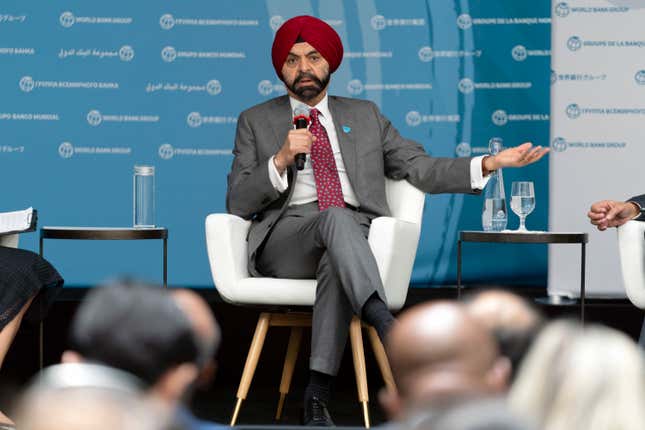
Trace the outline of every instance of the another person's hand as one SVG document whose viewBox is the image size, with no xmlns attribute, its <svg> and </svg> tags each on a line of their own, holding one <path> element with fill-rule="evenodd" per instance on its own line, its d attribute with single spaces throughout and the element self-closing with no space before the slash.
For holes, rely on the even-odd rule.
<svg viewBox="0 0 645 430">
<path fill-rule="evenodd" d="M 484 158 L 482 165 L 484 172 L 484 176 L 490 172 L 500 168 L 513 167 L 522 167 L 540 160 L 549 150 L 549 148 L 544 148 L 541 146 L 533 147 L 532 143 L 527 142 L 515 147 L 506 149 L 493 156 L 489 156 Z"/>
<path fill-rule="evenodd" d="M 634 202 L 624 202 L 609 200 L 604 200 L 593 203 L 587 215 L 589 217 L 591 224 L 596 225 L 599 231 L 603 231 L 610 227 L 617 227 L 624 224 L 638 215 L 640 209 Z"/>
<path fill-rule="evenodd" d="M 282 174 L 287 167 L 295 163 L 295 155 L 302 153 L 309 154 L 311 151 L 311 146 L 315 138 L 308 130 L 303 128 L 304 129 L 298 129 L 290 130 L 281 148 L 274 158 L 274 164 L 280 174 Z"/>
</svg>

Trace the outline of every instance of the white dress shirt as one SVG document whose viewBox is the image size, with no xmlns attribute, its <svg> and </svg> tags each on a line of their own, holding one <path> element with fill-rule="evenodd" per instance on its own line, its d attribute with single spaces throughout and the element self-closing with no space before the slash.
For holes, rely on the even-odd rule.
<svg viewBox="0 0 645 430">
<path fill-rule="evenodd" d="M 334 156 L 339 175 L 342 190 L 345 202 L 356 207 L 360 206 L 355 193 L 350 183 L 342 157 L 337 135 L 332 116 L 328 107 L 328 96 L 326 95 L 314 108 L 320 112 L 319 121 L 327 132 Z M 298 205 L 317 201 L 317 193 L 314 175 L 309 155 L 307 155 L 304 169 L 298 172 L 295 187 L 289 205 Z M 472 189 L 483 189 L 489 178 L 484 178 L 482 170 L 482 160 L 484 156 L 472 158 L 470 165 L 470 180 Z M 288 187 L 288 180 L 286 170 L 280 176 L 273 162 L 275 155 L 268 160 L 268 167 L 270 180 L 274 188 L 282 194 Z M 290 97 L 290 103 L 292 111 L 302 102 Z"/>
</svg>

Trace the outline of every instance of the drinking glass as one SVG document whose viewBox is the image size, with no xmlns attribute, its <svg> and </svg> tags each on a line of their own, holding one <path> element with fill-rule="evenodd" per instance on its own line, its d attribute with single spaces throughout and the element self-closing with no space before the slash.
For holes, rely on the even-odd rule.
<svg viewBox="0 0 645 430">
<path fill-rule="evenodd" d="M 517 182 L 512 182 L 511 203 L 511 208 L 516 215 L 520 218 L 520 223 L 517 231 L 524 232 L 528 231 L 525 225 L 525 218 L 535 209 L 535 199 L 534 186 L 533 182 L 527 181 L 519 181 Z"/>
<path fill-rule="evenodd" d="M 154 195 L 154 178 L 155 168 L 152 166 L 140 166 L 138 165 L 134 167 L 133 184 L 133 224 L 135 228 L 151 228 L 155 226 L 154 217 L 155 212 Z"/>
</svg>

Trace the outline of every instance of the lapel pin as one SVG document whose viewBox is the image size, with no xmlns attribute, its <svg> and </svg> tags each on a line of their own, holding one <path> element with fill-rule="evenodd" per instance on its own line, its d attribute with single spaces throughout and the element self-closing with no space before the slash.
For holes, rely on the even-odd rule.
<svg viewBox="0 0 645 430">
<path fill-rule="evenodd" d="M 347 126 L 348 125 L 343 125 L 342 128 L 343 132 L 346 133 L 346 134 L 351 132 L 351 127 Z"/>
</svg>

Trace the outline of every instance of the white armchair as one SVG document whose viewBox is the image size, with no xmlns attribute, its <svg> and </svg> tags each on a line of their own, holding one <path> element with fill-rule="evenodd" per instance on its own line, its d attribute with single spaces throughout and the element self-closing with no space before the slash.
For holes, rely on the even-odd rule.
<svg viewBox="0 0 645 430">
<path fill-rule="evenodd" d="M 641 221 L 630 221 L 617 228 L 618 234 L 619 253 L 623 280 L 627 296 L 632 303 L 639 308 L 645 309 L 645 222 Z"/>
<path fill-rule="evenodd" d="M 13 248 L 17 248 L 19 240 L 19 234 L 15 233 L 17 234 L 1 235 L 0 236 L 0 246 L 3 246 Z"/>
<path fill-rule="evenodd" d="M 216 288 L 224 300 L 233 304 L 244 305 L 313 306 L 315 298 L 316 281 L 312 279 L 300 280 L 250 277 L 247 270 L 247 248 L 246 235 L 251 222 L 230 214 L 210 214 L 206 220 L 206 241 L 211 271 Z M 383 282 L 388 305 L 394 312 L 402 307 L 406 297 L 419 239 L 425 198 L 424 194 L 404 180 L 396 181 L 386 179 L 386 194 L 392 217 L 379 217 L 372 221 L 368 240 L 376 259 Z M 290 326 L 291 332 L 280 387 L 280 399 L 275 419 L 280 418 L 285 397 L 288 392 L 299 347 L 303 328 L 311 325 L 311 314 L 286 312 L 278 313 L 263 312 L 260 316 L 247 358 L 237 395 L 237 402 L 230 424 L 235 425 L 242 401 L 246 398 L 266 335 L 269 326 Z M 350 335 L 357 381 L 359 400 L 363 407 L 365 425 L 369 428 L 368 399 L 364 355 L 360 320 L 355 317 L 350 326 Z M 378 364 L 388 389 L 396 390 L 383 347 L 374 328 L 368 326 L 368 332 Z"/>
</svg>

